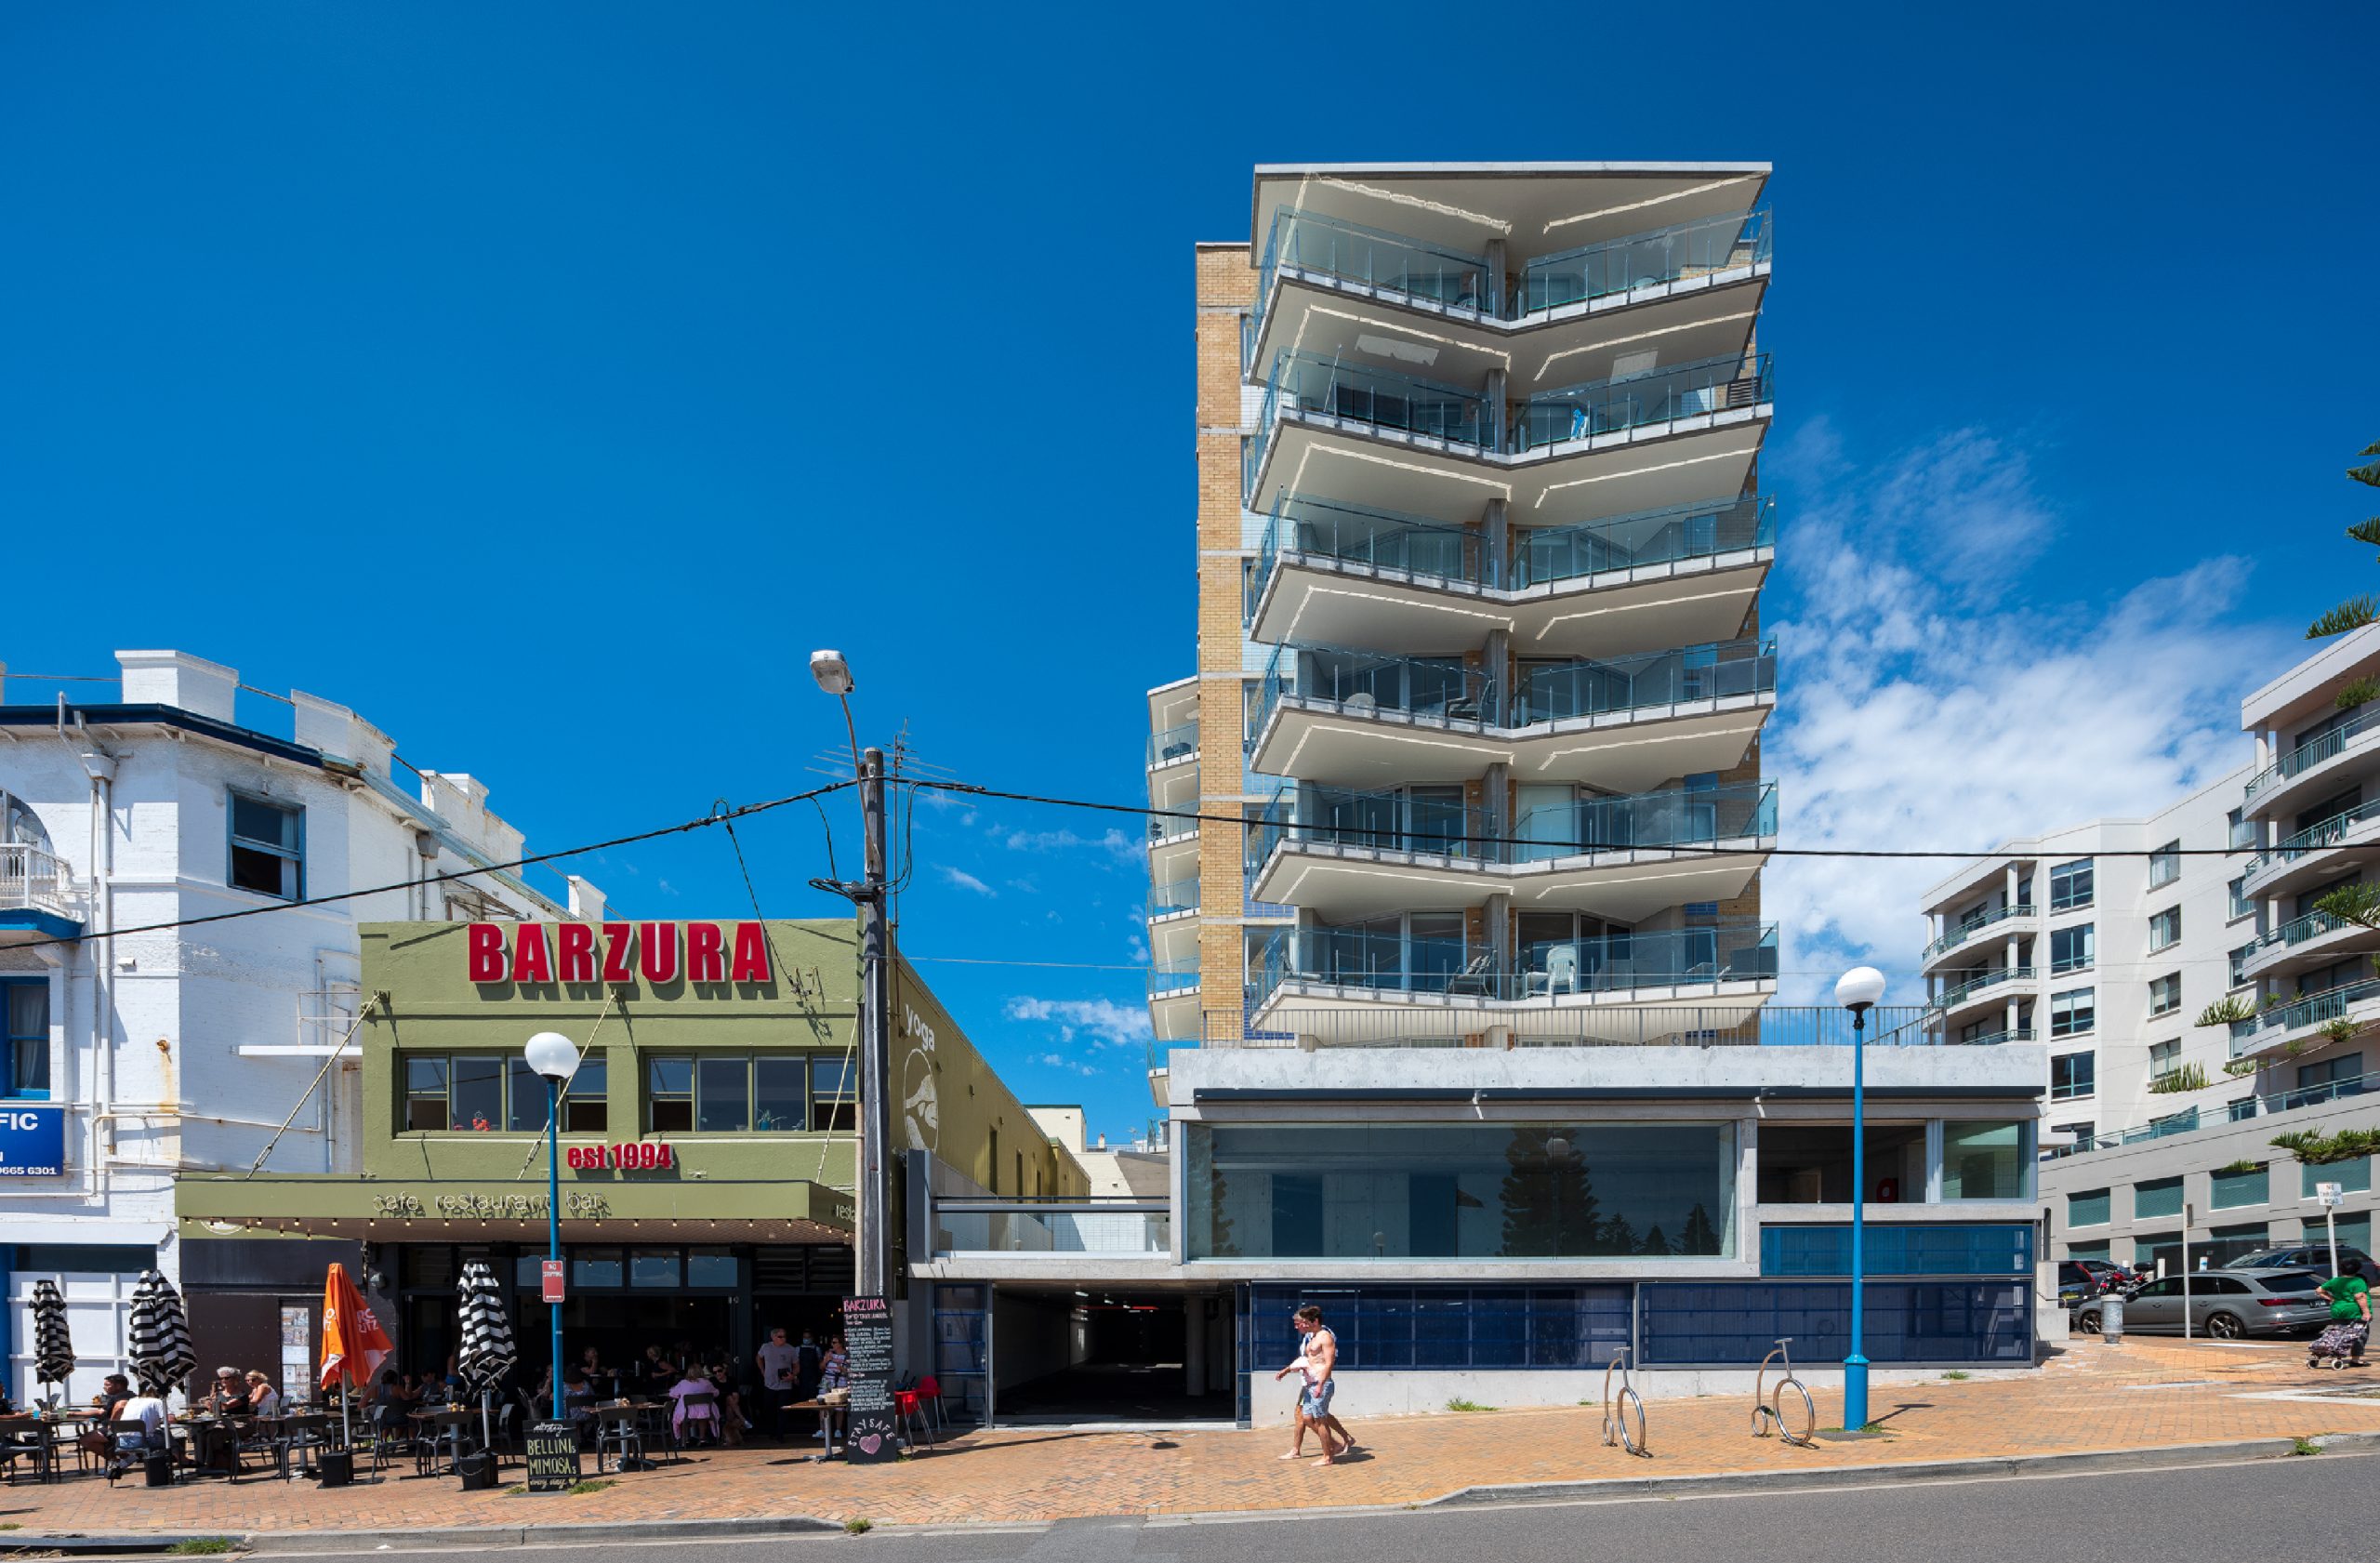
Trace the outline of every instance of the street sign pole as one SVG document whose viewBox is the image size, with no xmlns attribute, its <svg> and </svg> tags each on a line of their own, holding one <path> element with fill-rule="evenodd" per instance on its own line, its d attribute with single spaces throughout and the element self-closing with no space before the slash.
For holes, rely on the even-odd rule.
<svg viewBox="0 0 2380 1563">
<path fill-rule="evenodd" d="M 2343 1202 L 2344 1189 L 2342 1183 L 2324 1182 L 2317 1184 L 2317 1196 L 2324 1210 L 2332 1274 L 2334 1278 L 2342 1273 L 2335 1227 L 2335 1210 Z"/>
<path fill-rule="evenodd" d="M 2183 1318 L 2186 1342 L 2192 1337 L 2192 1318 L 2188 1231 L 2193 1216 L 2192 1207 L 2187 1200 L 2182 1206 L 2182 1225 L 2180 1236 L 2181 1254 Z"/>
</svg>

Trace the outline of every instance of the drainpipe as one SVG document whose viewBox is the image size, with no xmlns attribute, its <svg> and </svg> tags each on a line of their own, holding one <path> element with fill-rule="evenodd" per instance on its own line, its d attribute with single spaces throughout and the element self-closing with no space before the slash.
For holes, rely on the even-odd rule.
<svg viewBox="0 0 2380 1563">
<path fill-rule="evenodd" d="M 94 883 L 92 905 L 93 930 L 86 946 L 92 957 L 92 1031 L 94 1053 L 89 1159 L 94 1179 L 94 1192 L 105 1204 L 112 1183 L 108 1159 L 113 1155 L 112 1116 L 114 1095 L 114 1062 L 112 968 L 112 792 L 118 762 L 84 731 L 77 757 L 90 781 L 90 862 Z"/>
</svg>

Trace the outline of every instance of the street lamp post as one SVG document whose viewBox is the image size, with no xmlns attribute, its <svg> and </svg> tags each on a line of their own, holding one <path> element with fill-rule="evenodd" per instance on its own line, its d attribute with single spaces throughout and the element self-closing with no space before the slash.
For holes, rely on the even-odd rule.
<svg viewBox="0 0 2380 1563">
<path fill-rule="evenodd" d="M 578 1048 L 571 1039 L 556 1032 L 541 1032 L 532 1037 L 524 1046 L 525 1062 L 546 1081 L 549 1097 L 549 1262 L 558 1266 L 562 1258 L 559 1215 L 559 1095 L 578 1067 Z M 555 1422 L 567 1421 L 564 1386 L 562 1301 L 550 1302 L 552 1411 Z"/>
<path fill-rule="evenodd" d="M 1884 976 L 1873 967 L 1859 966 L 1842 975 L 1834 988 L 1837 1001 L 1851 1012 L 1854 1026 L 1853 1118 L 1853 1205 L 1850 1244 L 1851 1303 L 1849 1334 L 1850 1351 L 1844 1361 L 1843 1429 L 1853 1434 L 1864 1428 L 1869 1421 L 1869 1361 L 1864 1353 L 1864 1203 L 1865 1181 L 1864 1085 L 1864 1025 L 1866 1013 L 1881 1000 L 1886 986 Z"/>
</svg>

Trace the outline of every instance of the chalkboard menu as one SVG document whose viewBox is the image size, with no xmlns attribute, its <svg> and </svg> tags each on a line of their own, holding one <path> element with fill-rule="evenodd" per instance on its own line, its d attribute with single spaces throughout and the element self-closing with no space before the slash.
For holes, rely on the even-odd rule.
<svg viewBox="0 0 2380 1563">
<path fill-rule="evenodd" d="M 577 1426 L 568 1422 L 543 1422 L 533 1424 L 526 1435 L 526 1483 L 529 1492 L 565 1490 L 581 1479 Z"/>
<path fill-rule="evenodd" d="M 866 1463 L 894 1459 L 896 1424 L 893 1397 L 893 1331 L 888 1302 L 883 1296 L 847 1297 L 842 1304 L 843 1331 L 851 1377 L 845 1450 L 849 1462 Z"/>
</svg>

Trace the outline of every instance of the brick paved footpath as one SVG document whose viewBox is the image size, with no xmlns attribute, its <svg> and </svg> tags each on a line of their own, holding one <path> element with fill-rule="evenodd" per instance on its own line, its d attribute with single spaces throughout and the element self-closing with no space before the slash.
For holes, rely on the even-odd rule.
<svg viewBox="0 0 2380 1563">
<path fill-rule="evenodd" d="M 1072 1517 L 1412 1503 L 1474 1485 L 1860 1466 L 2037 1453 L 2134 1449 L 2331 1432 L 2380 1431 L 2380 1366 L 2361 1372 L 2308 1371 L 2299 1346 L 2230 1346 L 2133 1338 L 2118 1348 L 2082 1340 L 2024 1382 L 1946 1381 L 1875 1389 L 1871 1409 L 1890 1437 L 1803 1450 L 1749 1437 L 1746 1396 L 1649 1402 L 1649 1461 L 1602 1446 L 1597 1408 L 1363 1419 L 1360 1374 L 1348 1374 L 1339 1408 L 1362 1444 L 1356 1457 L 1332 1467 L 1280 1462 L 1282 1429 L 1159 1434 L 1021 1429 L 966 1436 L 910 1461 L 860 1467 L 804 1462 L 799 1446 L 761 1445 L 620 1477 L 611 1489 L 577 1496 L 460 1491 L 454 1479 L 386 1476 L 340 1491 L 266 1477 L 187 1482 L 166 1490 L 77 1477 L 45 1485 L 23 1479 L 0 1491 L 0 1517 L 30 1531 L 152 1530 L 201 1533 L 809 1516 L 906 1523 L 1035 1521 Z M 2363 1388 L 2375 1397 L 2315 1402 L 2255 1397 L 2275 1392 Z M 1820 1425 L 1840 1415 L 1839 1397 L 1818 1395 Z"/>
</svg>

